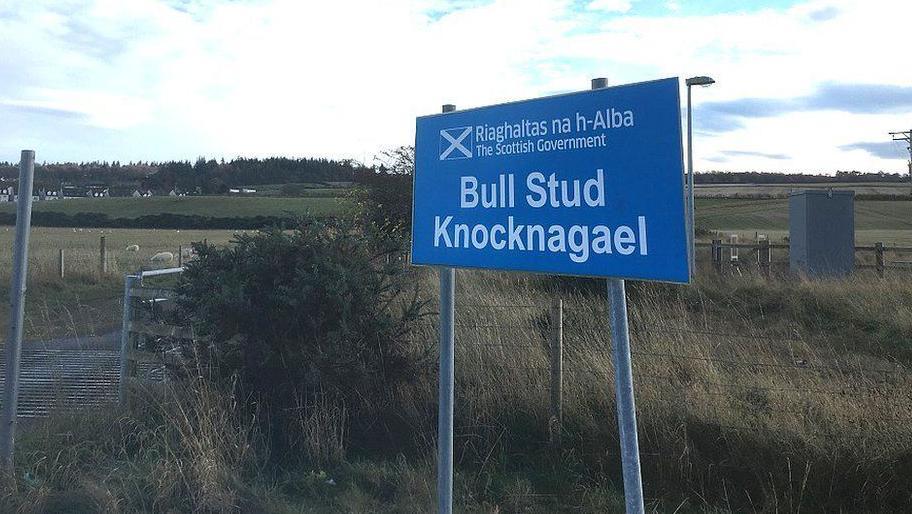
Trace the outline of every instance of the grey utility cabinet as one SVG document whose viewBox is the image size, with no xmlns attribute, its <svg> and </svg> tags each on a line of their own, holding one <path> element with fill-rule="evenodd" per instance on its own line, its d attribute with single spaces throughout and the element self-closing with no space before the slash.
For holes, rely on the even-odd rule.
<svg viewBox="0 0 912 514">
<path fill-rule="evenodd" d="M 854 191 L 805 190 L 789 194 L 790 251 L 790 268 L 793 273 L 811 278 L 840 277 L 850 274 L 854 268 Z"/>
</svg>

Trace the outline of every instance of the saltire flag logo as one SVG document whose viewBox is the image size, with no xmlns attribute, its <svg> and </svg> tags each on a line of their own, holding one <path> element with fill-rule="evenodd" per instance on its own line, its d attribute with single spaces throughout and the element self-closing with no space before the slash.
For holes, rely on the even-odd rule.
<svg viewBox="0 0 912 514">
<path fill-rule="evenodd" d="M 449 160 L 473 158 L 473 140 L 472 136 L 473 127 L 469 126 L 467 127 L 457 127 L 440 130 L 440 160 Z"/>
</svg>

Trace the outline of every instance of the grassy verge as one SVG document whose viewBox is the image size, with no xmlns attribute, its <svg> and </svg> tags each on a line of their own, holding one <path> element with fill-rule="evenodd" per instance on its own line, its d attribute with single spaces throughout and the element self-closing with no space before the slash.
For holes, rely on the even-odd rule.
<svg viewBox="0 0 912 514">
<path fill-rule="evenodd" d="M 912 432 L 907 428 L 912 414 L 903 405 L 912 390 L 909 347 L 912 343 L 912 316 L 907 315 L 911 291 L 905 282 L 853 281 L 816 283 L 780 282 L 769 284 L 749 278 L 705 279 L 690 287 L 631 284 L 631 317 L 635 382 L 647 496 L 664 499 L 663 508 L 674 508 L 676 501 L 695 506 L 725 505 L 736 511 L 748 509 L 795 509 L 812 505 L 834 509 L 895 508 L 909 505 L 910 489 L 896 486 L 907 469 Z M 591 282 L 594 294 L 559 291 L 526 278 L 464 273 L 459 280 L 463 305 L 480 304 L 478 308 L 465 307 L 457 316 L 467 324 L 458 331 L 457 382 L 467 389 L 460 407 L 462 430 L 473 435 L 464 448 L 470 461 L 482 462 L 488 454 L 511 456 L 508 462 L 523 467 L 522 457 L 543 444 L 547 428 L 548 356 L 539 321 L 543 307 L 519 308 L 514 304 L 545 305 L 557 294 L 565 297 L 565 446 L 589 476 L 619 477 L 607 319 L 599 281 Z M 506 304 L 502 311 L 489 306 L 499 302 Z"/>
<path fill-rule="evenodd" d="M 121 300 L 123 284 L 115 277 L 110 276 L 102 278 L 91 278 L 75 281 L 44 282 L 31 285 L 26 296 L 24 335 L 25 341 L 40 341 L 61 338 L 84 337 L 108 334 L 120 328 L 122 307 Z M 0 325 L 6 334 L 9 321 L 9 302 L 4 302 L 0 308 Z M 10 298 L 8 284 L 4 284 L 0 289 L 0 294 L 5 298 Z"/>
<path fill-rule="evenodd" d="M 907 511 L 912 503 L 912 413 L 907 405 L 912 392 L 912 287 L 905 281 L 763 282 L 749 277 L 705 278 L 690 287 L 629 283 L 632 346 L 645 491 L 651 508 L 661 511 Z M 10 509 L 83 502 L 99 511 L 312 512 L 427 512 L 433 509 L 437 380 L 428 380 L 392 393 L 404 428 L 381 451 L 345 438 L 345 415 L 323 405 L 301 420 L 299 459 L 275 468 L 250 420 L 237 413 L 233 399 L 197 383 L 183 389 L 139 392 L 130 411 L 49 420 L 20 439 L 17 489 L 6 493 Z M 620 473 L 613 396 L 613 375 L 602 281 L 555 279 L 538 276 L 460 271 L 458 275 L 456 399 L 457 509 L 464 512 L 619 512 Z M 548 308 L 556 297 L 564 300 L 564 430 L 561 450 L 548 448 L 549 404 Z M 413 343 L 435 355 L 436 320 L 428 318 Z M 435 276 L 419 269 L 414 276 L 428 297 L 436 296 Z"/>
<path fill-rule="evenodd" d="M 386 459 L 338 461 L 315 467 L 303 453 L 296 466 L 280 470 L 267 467 L 268 456 L 251 420 L 237 415 L 230 397 L 199 384 L 188 387 L 134 390 L 132 406 L 127 410 L 87 416 L 57 416 L 34 424 L 20 432 L 15 484 L 6 483 L 0 494 L 0 508 L 4 512 L 46 513 L 73 512 L 87 513 L 140 512 L 250 512 L 279 514 L 331 512 L 428 512 L 434 510 L 436 489 L 433 464 L 423 459 L 411 460 L 393 454 Z M 476 473 L 457 473 L 455 494 L 459 512 L 543 512 L 580 512 L 617 512 L 621 502 L 610 488 L 589 487 L 570 503 L 558 503 L 559 498 L 538 496 L 524 473 L 489 470 L 481 481 Z"/>
</svg>

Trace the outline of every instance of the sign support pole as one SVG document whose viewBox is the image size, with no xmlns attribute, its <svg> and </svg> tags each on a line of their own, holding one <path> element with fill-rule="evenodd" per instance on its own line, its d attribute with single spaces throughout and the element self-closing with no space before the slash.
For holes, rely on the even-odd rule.
<svg viewBox="0 0 912 514">
<path fill-rule="evenodd" d="M 438 514 L 452 514 L 453 471 L 454 409 L 454 375 L 455 329 L 454 325 L 455 311 L 455 268 L 439 268 L 440 290 L 439 339 L 440 350 L 439 363 L 439 402 L 438 425 L 438 455 L 437 472 Z M 444 113 L 456 111 L 455 105 L 447 104 L 441 108 Z"/>
<path fill-rule="evenodd" d="M 35 151 L 24 149 L 21 153 L 19 181 L 17 187 L 17 210 L 16 233 L 14 246 L 12 283 L 10 290 L 10 315 L 9 338 L 4 352 L 5 374 L 3 403 L 0 415 L 0 463 L 5 474 L 11 474 L 13 470 L 13 463 L 19 382 L 20 361 L 24 318 L 24 306 L 27 282 L 28 260 L 28 246 L 30 229 Z"/>
<path fill-rule="evenodd" d="M 620 279 L 608 279 L 607 283 L 615 373 L 616 399 L 621 450 L 626 508 L 627 514 L 644 513 L 644 507 L 639 455 L 634 392 L 633 387 L 625 288 L 625 281 Z"/>
<path fill-rule="evenodd" d="M 639 456 L 634 392 L 632 378 L 632 372 L 626 300 L 625 281 L 621 279 L 608 279 L 607 283 L 613 362 L 615 370 L 615 378 L 616 400 L 621 451 L 626 509 L 627 514 L 640 514 L 644 512 L 644 506 Z M 607 87 L 607 79 L 595 77 L 592 81 L 592 90 Z"/>
</svg>

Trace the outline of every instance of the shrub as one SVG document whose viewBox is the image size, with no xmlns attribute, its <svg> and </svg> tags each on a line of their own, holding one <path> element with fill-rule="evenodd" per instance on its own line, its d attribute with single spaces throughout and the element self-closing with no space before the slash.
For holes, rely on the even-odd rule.
<svg viewBox="0 0 912 514">
<path fill-rule="evenodd" d="M 414 160 L 414 147 L 401 147 L 392 151 L 386 152 L 377 157 L 384 163 L 377 170 L 360 172 L 354 179 L 358 186 L 354 191 L 355 199 L 366 222 L 382 228 L 385 233 L 407 237 L 411 230 Z"/>
<path fill-rule="evenodd" d="M 196 356 L 213 367 L 214 376 L 237 381 L 241 395 L 265 410 L 273 443 L 285 448 L 295 445 L 283 431 L 302 426 L 300 409 L 316 405 L 326 408 L 326 400 L 344 406 L 353 425 L 348 431 L 339 426 L 335 433 L 348 432 L 354 437 L 376 434 L 394 414 L 389 406 L 397 387 L 406 382 L 420 379 L 426 368 L 422 353 L 407 342 L 425 305 L 407 285 L 404 267 L 389 255 L 398 249 L 381 243 L 370 231 L 345 220 L 313 221 L 302 222 L 293 232 L 273 231 L 238 236 L 229 247 L 196 246 L 198 258 L 189 265 L 178 288 L 180 311 L 191 319 L 204 344 L 196 348 Z"/>
</svg>

